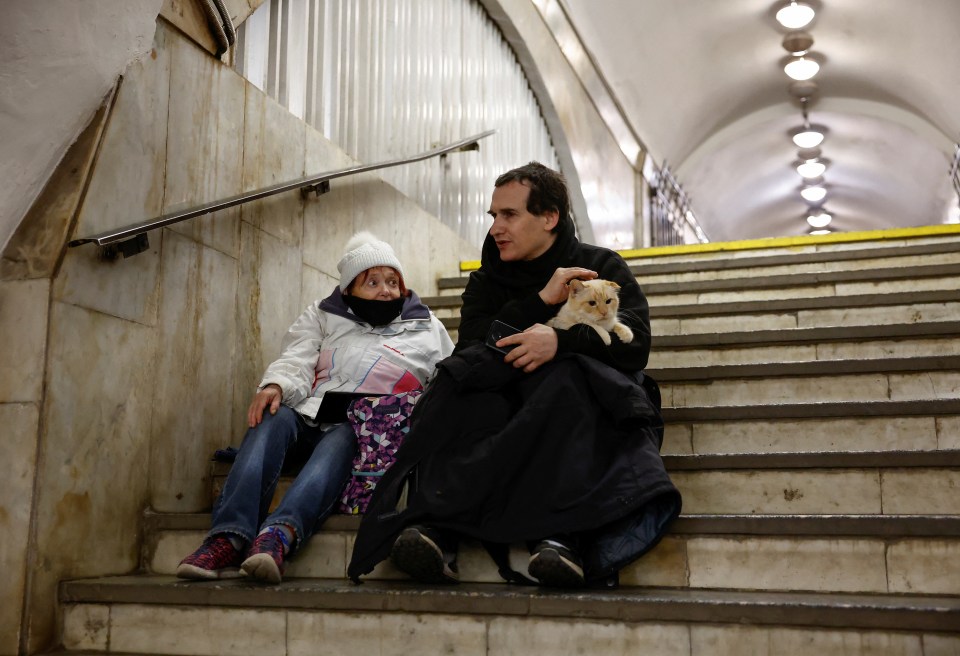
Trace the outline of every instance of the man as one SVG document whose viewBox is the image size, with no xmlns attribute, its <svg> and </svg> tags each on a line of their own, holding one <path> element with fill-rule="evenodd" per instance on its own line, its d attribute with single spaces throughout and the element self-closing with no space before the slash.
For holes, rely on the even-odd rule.
<svg viewBox="0 0 960 656">
<path fill-rule="evenodd" d="M 657 385 L 641 373 L 648 359 L 651 338 L 647 302 L 625 262 L 613 251 L 580 243 L 575 236 L 566 186 L 561 175 L 536 162 L 504 173 L 496 182 L 489 213 L 494 221 L 483 246 L 481 268 L 472 274 L 463 295 L 459 341 L 454 355 L 439 364 L 440 371 L 414 412 L 411 430 L 394 466 L 379 484 L 360 528 L 348 574 L 356 580 L 388 555 L 396 566 L 420 581 L 449 584 L 457 580 L 456 548 L 460 534 L 482 540 L 494 556 L 505 579 L 530 582 L 509 568 L 504 545 L 526 542 L 532 551 L 527 573 L 541 585 L 563 587 L 612 584 L 619 569 L 653 547 L 680 511 L 680 496 L 664 471 L 659 452 L 662 432 Z M 562 331 L 544 325 L 566 301 L 570 280 L 598 278 L 620 284 L 620 319 L 632 329 L 635 339 L 625 344 L 615 336 L 608 347 L 594 330 L 581 324 Z M 495 319 L 521 331 L 491 344 L 509 352 L 505 355 L 483 343 Z M 405 509 L 396 508 L 404 480 L 415 473 Z"/>
</svg>

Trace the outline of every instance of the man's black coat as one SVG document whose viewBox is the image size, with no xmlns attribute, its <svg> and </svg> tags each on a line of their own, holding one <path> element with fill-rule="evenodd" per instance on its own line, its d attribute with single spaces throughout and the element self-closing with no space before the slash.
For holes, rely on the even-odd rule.
<svg viewBox="0 0 960 656">
<path fill-rule="evenodd" d="M 398 533 L 409 524 L 426 524 L 448 529 L 489 542 L 507 544 L 572 533 L 580 537 L 587 579 L 604 579 L 654 546 L 680 511 L 680 496 L 664 470 L 659 452 L 663 434 L 657 385 L 641 373 L 649 355 L 650 335 L 648 303 L 625 262 L 613 251 L 578 243 L 569 224 L 560 226 L 558 238 L 549 251 L 533 262 L 502 262 L 490 236 L 485 242 L 481 269 L 473 273 L 465 291 L 457 350 L 439 365 L 439 373 L 415 409 L 410 432 L 393 466 L 383 477 L 362 520 L 348 572 L 355 581 L 387 556 Z M 538 294 L 557 267 L 586 267 L 621 285 L 621 319 L 633 329 L 634 341 L 623 345 L 614 334 L 608 348 L 591 328 L 579 325 L 558 333 L 557 358 L 528 375 L 503 362 L 503 355 L 481 344 L 494 318 L 521 329 L 549 320 L 560 308 L 544 304 Z M 415 470 L 405 509 L 396 508 L 404 481 Z"/>
</svg>

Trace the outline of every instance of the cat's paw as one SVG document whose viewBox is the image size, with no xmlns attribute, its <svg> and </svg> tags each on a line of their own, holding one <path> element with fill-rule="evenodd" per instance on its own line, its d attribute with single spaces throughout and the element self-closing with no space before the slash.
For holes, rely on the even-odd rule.
<svg viewBox="0 0 960 656">
<path fill-rule="evenodd" d="M 611 344 L 611 339 L 609 333 L 604 328 L 595 325 L 593 327 L 605 345 L 608 346 Z"/>
<path fill-rule="evenodd" d="M 633 341 L 634 336 L 632 330 L 627 326 L 623 324 L 618 324 L 614 326 L 614 331 L 623 343 L 629 343 Z"/>
</svg>

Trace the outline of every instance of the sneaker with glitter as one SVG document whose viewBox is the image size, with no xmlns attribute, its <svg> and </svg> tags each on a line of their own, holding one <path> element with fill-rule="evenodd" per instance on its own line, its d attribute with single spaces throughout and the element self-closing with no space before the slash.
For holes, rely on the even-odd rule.
<svg viewBox="0 0 960 656">
<path fill-rule="evenodd" d="M 257 580 L 270 583 L 280 583 L 284 569 L 284 537 L 282 532 L 278 529 L 265 531 L 257 536 L 248 552 L 247 557 L 241 564 L 241 574 Z"/>
<path fill-rule="evenodd" d="M 205 539 L 202 545 L 190 555 L 181 561 L 176 572 L 177 577 L 186 579 L 201 580 L 210 580 L 240 577 L 239 567 L 243 559 L 243 553 L 235 547 L 225 535 L 215 535 Z"/>
</svg>

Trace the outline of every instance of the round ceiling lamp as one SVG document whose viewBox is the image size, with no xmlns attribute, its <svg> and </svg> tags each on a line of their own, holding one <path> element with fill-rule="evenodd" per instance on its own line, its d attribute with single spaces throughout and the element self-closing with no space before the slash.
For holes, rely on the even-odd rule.
<svg viewBox="0 0 960 656">
<path fill-rule="evenodd" d="M 815 15 L 813 8 L 806 4 L 795 0 L 791 0 L 791 2 L 776 12 L 776 20 L 784 27 L 790 29 L 799 29 L 809 24 L 813 19 Z"/>
<path fill-rule="evenodd" d="M 808 126 L 802 128 L 792 136 L 793 142 L 800 148 L 816 148 L 824 141 L 824 134 L 822 130 Z"/>
<path fill-rule="evenodd" d="M 799 81 L 805 81 L 810 79 L 818 73 L 820 66 L 816 61 L 800 56 L 787 63 L 784 67 L 784 71 L 791 79 Z"/>
<path fill-rule="evenodd" d="M 827 227 L 832 221 L 832 215 L 826 212 L 820 211 L 822 212 L 812 213 L 806 217 L 807 224 L 816 229 L 822 229 Z"/>
<path fill-rule="evenodd" d="M 826 165 L 820 161 L 816 160 L 811 160 L 804 162 L 796 167 L 797 172 L 804 178 L 814 178 L 818 177 L 824 173 L 826 169 Z"/>
<path fill-rule="evenodd" d="M 827 229 L 815 229 L 817 230 L 812 230 L 808 233 L 811 235 L 824 235 L 831 234 L 833 230 Z"/>
<path fill-rule="evenodd" d="M 800 192 L 803 199 L 810 203 L 819 203 L 826 197 L 827 191 L 823 186 L 817 185 L 809 186 L 802 188 Z"/>
</svg>

